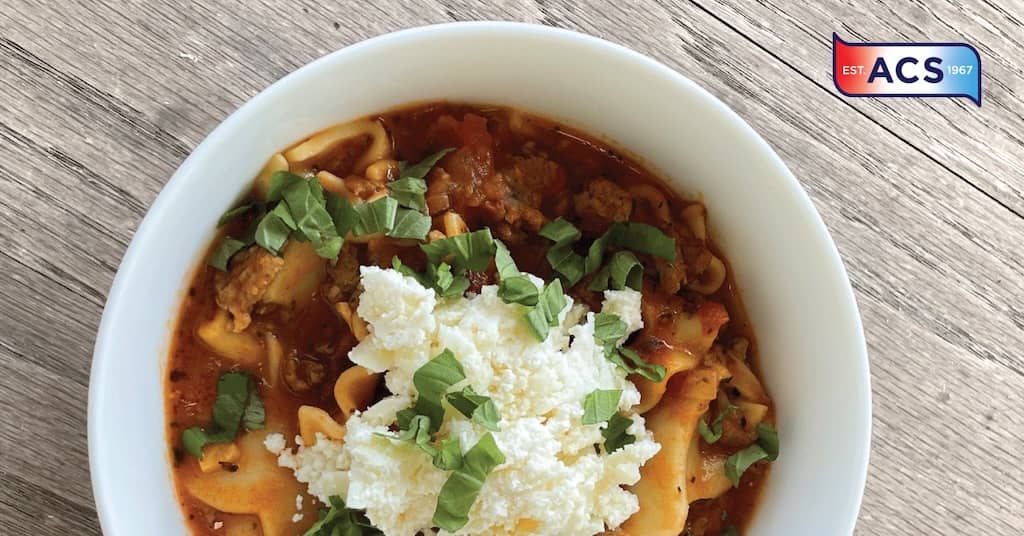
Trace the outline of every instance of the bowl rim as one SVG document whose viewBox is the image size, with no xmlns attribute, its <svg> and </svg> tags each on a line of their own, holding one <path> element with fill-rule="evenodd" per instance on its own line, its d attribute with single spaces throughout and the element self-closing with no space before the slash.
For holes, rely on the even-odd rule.
<svg viewBox="0 0 1024 536">
<path fill-rule="evenodd" d="M 594 36 L 570 30 L 529 23 L 501 21 L 468 21 L 419 26 L 383 34 L 346 46 L 322 56 L 292 71 L 244 102 L 215 127 L 194 149 L 163 186 L 139 225 L 124 254 L 110 288 L 98 329 L 90 372 L 87 418 L 87 436 L 91 485 L 100 526 L 104 533 L 115 525 L 112 506 L 119 491 L 108 486 L 103 477 L 105 471 L 97 452 L 104 448 L 98 432 L 102 391 L 108 384 L 107 378 L 115 357 L 112 351 L 117 330 L 117 320 L 130 289 L 127 281 L 139 262 L 141 244 L 146 242 L 173 209 L 172 200 L 185 179 L 212 150 L 240 124 L 246 124 L 261 102 L 272 100 L 306 77 L 347 56 L 392 42 L 442 36 L 455 32 L 478 31 L 488 29 L 546 35 L 601 49 L 605 53 L 621 56 L 698 95 L 751 141 L 763 149 L 775 167 L 773 171 L 796 198 L 816 233 L 824 238 L 832 271 L 831 278 L 843 295 L 848 320 L 852 322 L 852 341 L 863 381 L 859 393 L 865 406 L 855 408 L 863 420 L 859 424 L 864 432 L 864 443 L 858 446 L 861 457 L 853 461 L 856 495 L 842 525 L 851 533 L 855 527 L 863 500 L 871 448 L 872 430 L 872 397 L 870 367 L 862 320 L 849 277 L 832 237 L 806 191 L 771 146 L 744 120 L 710 92 L 680 73 L 648 56 L 625 46 Z"/>
</svg>

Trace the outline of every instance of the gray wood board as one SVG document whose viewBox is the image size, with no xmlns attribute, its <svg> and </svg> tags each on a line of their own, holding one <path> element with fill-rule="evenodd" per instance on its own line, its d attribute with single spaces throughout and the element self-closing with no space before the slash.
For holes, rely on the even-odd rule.
<svg viewBox="0 0 1024 536">
<path fill-rule="evenodd" d="M 0 534 L 98 534 L 90 489 L 85 438 L 85 408 L 91 350 L 107 289 L 133 230 L 172 171 L 220 120 L 269 83 L 322 54 L 380 33 L 427 23 L 479 19 L 523 20 L 579 30 L 625 44 L 664 62 L 700 83 L 742 115 L 781 155 L 810 194 L 834 236 L 850 272 L 864 320 L 872 361 L 875 433 L 869 480 L 857 534 L 1011 534 L 1024 532 L 1024 470 L 1017 459 L 1024 448 L 1024 259 L 1024 117 L 1021 25 L 1024 2 L 808 2 L 703 0 L 692 2 L 446 2 L 282 2 L 51 3 L 39 0 L 14 0 L 0 11 L 0 265 L 7 277 L 0 282 L 0 509 Z M 984 67 L 984 105 L 979 109 L 965 100 L 844 99 L 831 87 L 831 32 L 852 40 L 964 40 L 980 48 Z"/>
</svg>

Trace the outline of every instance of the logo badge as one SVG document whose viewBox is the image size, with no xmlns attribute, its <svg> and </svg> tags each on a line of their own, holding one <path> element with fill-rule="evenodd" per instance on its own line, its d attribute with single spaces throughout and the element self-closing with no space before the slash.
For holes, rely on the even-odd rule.
<svg viewBox="0 0 1024 536">
<path fill-rule="evenodd" d="M 963 43 L 847 43 L 833 33 L 833 77 L 836 88 L 844 95 L 852 97 L 966 97 L 981 107 L 981 62 L 979 54 L 973 46 Z"/>
</svg>

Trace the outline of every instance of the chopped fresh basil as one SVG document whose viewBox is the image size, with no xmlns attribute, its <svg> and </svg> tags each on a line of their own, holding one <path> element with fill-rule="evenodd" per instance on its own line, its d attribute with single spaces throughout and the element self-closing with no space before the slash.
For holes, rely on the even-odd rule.
<svg viewBox="0 0 1024 536">
<path fill-rule="evenodd" d="M 626 336 L 627 332 L 627 325 L 617 314 L 600 312 L 595 314 L 594 319 L 594 337 L 597 343 L 605 349 L 606 355 L 612 352 L 622 338 Z"/>
<path fill-rule="evenodd" d="M 617 315 L 610 313 L 596 313 L 594 319 L 594 336 L 599 345 L 603 346 L 606 358 L 629 374 L 638 374 L 652 381 L 659 382 L 664 378 L 666 371 L 664 367 L 660 365 L 647 363 L 641 356 L 631 349 L 617 346 L 622 339 L 627 333 L 627 326 Z"/>
<path fill-rule="evenodd" d="M 636 374 L 654 382 L 661 382 L 664 378 L 666 374 L 666 369 L 661 365 L 648 363 L 634 351 L 628 348 L 619 347 L 609 356 L 609 360 L 624 370 L 629 374 Z"/>
<path fill-rule="evenodd" d="M 540 292 L 534 282 L 528 277 L 524 275 L 514 275 L 516 276 L 507 277 L 500 279 L 497 295 L 506 303 L 515 303 L 527 306 L 535 306 L 538 302 Z"/>
<path fill-rule="evenodd" d="M 185 449 L 196 458 L 203 458 L 202 448 L 209 443 L 220 443 L 232 441 L 243 426 L 247 430 L 263 429 L 265 419 L 265 410 L 255 382 L 247 373 L 229 372 L 222 375 L 218 381 L 216 398 L 213 409 L 212 422 L 205 428 L 194 426 L 185 430 L 182 435 L 182 441 Z"/>
<path fill-rule="evenodd" d="M 284 190 L 299 182 L 305 180 L 302 176 L 286 171 L 277 171 L 271 176 L 270 185 L 267 194 L 267 201 L 271 202 L 282 200 Z"/>
<path fill-rule="evenodd" d="M 318 520 L 302 536 L 384 536 L 382 532 L 371 525 L 363 512 L 349 509 L 341 498 L 333 495 L 329 500 L 330 504 L 329 508 L 321 508 L 318 514 Z"/>
<path fill-rule="evenodd" d="M 721 532 L 720 536 L 740 536 L 739 532 L 734 526 L 730 525 Z M 725 513 L 723 510 L 723 514 Z"/>
<path fill-rule="evenodd" d="M 398 208 L 392 229 L 386 233 L 393 238 L 402 238 L 420 240 L 424 240 L 429 232 L 432 224 L 430 216 L 426 215 L 419 211 L 406 208 Z"/>
<path fill-rule="evenodd" d="M 643 266 L 633 253 L 628 251 L 619 251 L 614 254 L 607 265 L 599 271 L 588 285 L 587 289 L 596 292 L 609 289 L 618 290 L 629 288 L 637 291 L 641 290 L 643 275 Z"/>
<path fill-rule="evenodd" d="M 401 431 L 396 438 L 401 441 L 407 441 L 412 442 L 419 448 L 432 457 L 437 455 L 437 449 L 430 445 L 431 437 L 430 438 L 431 418 L 425 415 L 420 414 L 413 417 L 408 424 L 408 428 Z"/>
<path fill-rule="evenodd" d="M 390 194 L 401 206 L 421 212 L 426 211 L 425 195 L 427 188 L 425 177 L 438 161 L 454 149 L 448 148 L 428 156 L 416 164 L 409 166 L 404 162 L 399 163 L 400 178 L 388 184 Z"/>
<path fill-rule="evenodd" d="M 525 318 L 529 326 L 537 338 L 541 341 L 546 340 L 551 328 L 558 326 L 558 315 L 567 304 L 560 280 L 555 279 L 544 287 L 539 296 L 537 305 L 528 311 Z"/>
<path fill-rule="evenodd" d="M 756 443 L 728 457 L 725 464 L 725 472 L 734 487 L 738 486 L 743 473 L 752 465 L 757 462 L 765 459 L 772 461 L 776 460 L 779 454 L 779 444 L 777 432 L 771 424 L 763 422 L 756 427 L 758 438 Z"/>
<path fill-rule="evenodd" d="M 774 461 L 778 458 L 779 452 L 779 442 L 777 432 L 773 426 L 765 421 L 757 425 L 756 429 L 758 436 L 758 443 L 766 453 L 770 461 Z"/>
<path fill-rule="evenodd" d="M 498 275 L 501 280 L 520 275 L 520 272 L 506 245 L 499 240 L 495 239 L 495 263 Z"/>
<path fill-rule="evenodd" d="M 421 212 L 425 210 L 426 206 L 425 201 L 425 194 L 427 190 L 426 182 L 422 178 L 408 177 L 403 177 L 388 184 L 390 192 L 389 195 L 395 199 L 401 206 Z"/>
<path fill-rule="evenodd" d="M 615 413 L 611 417 L 606 428 L 602 430 L 602 435 L 605 439 L 604 444 L 604 451 L 609 454 L 635 442 L 636 437 L 628 433 L 627 430 L 633 421 L 629 418 L 624 416 L 619 413 Z"/>
<path fill-rule="evenodd" d="M 463 270 L 482 271 L 487 268 L 495 254 L 496 247 L 495 242 L 488 227 L 479 230 L 433 241 L 420 246 L 427 256 L 429 262 L 436 265 L 445 262 L 450 263 L 454 269 L 461 272 Z"/>
<path fill-rule="evenodd" d="M 496 406 L 490 397 L 475 393 L 471 387 L 467 386 L 460 392 L 446 394 L 447 401 L 462 414 L 476 423 L 491 431 L 499 431 L 498 424 L 500 417 Z"/>
<path fill-rule="evenodd" d="M 456 532 L 468 522 L 468 514 L 490 472 L 499 465 L 505 462 L 505 457 L 498 448 L 491 433 L 486 433 L 463 457 L 463 463 L 460 468 L 452 472 L 440 490 L 432 522 L 440 528 L 449 532 Z"/>
<path fill-rule="evenodd" d="M 561 243 L 571 243 L 580 239 L 582 233 L 572 223 L 560 217 L 544 225 L 539 231 L 539 235 L 558 244 Z"/>
<path fill-rule="evenodd" d="M 359 214 L 349 200 L 330 192 L 325 192 L 325 205 L 334 222 L 338 235 L 344 237 L 355 229 L 360 223 L 360 218 Z"/>
<path fill-rule="evenodd" d="M 720 411 L 718 415 L 709 427 L 707 423 L 705 416 L 701 417 L 698 422 L 698 432 L 707 444 L 714 444 L 720 439 L 723 433 L 723 421 L 728 415 L 737 410 L 736 406 L 730 404 L 724 410 Z"/>
<path fill-rule="evenodd" d="M 417 415 L 415 411 L 411 408 L 407 408 L 396 412 L 396 424 L 400 430 L 406 430 L 410 428 L 412 421 Z"/>
<path fill-rule="evenodd" d="M 330 259 L 336 259 L 342 245 L 342 240 L 338 234 L 334 221 L 326 209 L 324 192 L 317 179 L 313 178 L 305 179 L 301 179 L 291 183 L 280 192 L 283 202 L 278 204 L 275 210 L 285 205 L 295 223 L 295 229 L 301 237 L 311 242 L 319 256 Z"/>
<path fill-rule="evenodd" d="M 569 286 L 575 285 L 584 275 L 584 259 L 573 250 L 573 244 L 580 239 L 581 233 L 574 225 L 561 217 L 543 226 L 539 231 L 539 235 L 556 243 L 548 249 L 546 257 L 553 270 L 563 278 Z"/>
<path fill-rule="evenodd" d="M 359 219 L 352 231 L 354 235 L 358 236 L 389 232 L 394 228 L 398 209 L 398 202 L 391 197 L 382 197 L 371 202 L 358 204 L 353 207 Z"/>
<path fill-rule="evenodd" d="M 622 390 L 595 390 L 584 398 L 583 403 L 584 413 L 582 417 L 582 424 L 589 425 L 607 421 L 618 411 L 618 406 L 621 396 Z"/>
<path fill-rule="evenodd" d="M 211 256 L 208 262 L 210 265 L 222 271 L 226 271 L 231 258 L 250 244 L 230 237 L 224 237 L 220 244 Z"/>
<path fill-rule="evenodd" d="M 262 218 L 256 228 L 255 235 L 255 241 L 260 246 L 276 255 L 280 254 L 281 249 L 291 233 L 297 226 L 286 205 L 279 202 L 275 207 Z"/>
<path fill-rule="evenodd" d="M 442 470 L 454 470 L 460 468 L 463 464 L 463 455 L 461 449 L 461 444 L 458 437 L 452 437 L 443 440 L 433 459 L 433 465 Z"/>
<path fill-rule="evenodd" d="M 731 455 L 726 459 L 725 466 L 725 474 L 734 487 L 738 487 L 741 478 L 743 474 L 750 466 L 759 461 L 769 457 L 763 448 L 758 444 L 754 444 Z"/>
<path fill-rule="evenodd" d="M 436 164 L 440 160 L 449 153 L 455 150 L 454 148 L 445 148 L 424 158 L 419 162 L 410 166 L 404 161 L 399 163 L 400 178 L 409 178 L 424 179 L 429 172 Z"/>
<path fill-rule="evenodd" d="M 392 267 L 404 275 L 412 277 L 425 288 L 432 288 L 439 297 L 446 298 L 462 296 L 470 285 L 468 279 L 462 275 L 454 275 L 450 265 L 442 262 L 438 267 L 428 263 L 425 273 L 419 273 L 401 262 L 396 255 L 392 261 Z"/>
<path fill-rule="evenodd" d="M 667 235 L 657 228 L 647 224 L 632 222 L 620 222 L 612 225 L 603 237 L 607 246 L 625 248 L 635 252 L 651 255 L 670 262 L 675 261 L 676 256 L 675 239 Z"/>
<path fill-rule="evenodd" d="M 256 204 L 243 204 L 243 205 L 233 208 L 225 212 L 218 220 L 217 227 L 221 227 L 228 222 L 241 215 L 256 207 Z"/>
<path fill-rule="evenodd" d="M 554 271 L 565 280 L 570 287 L 576 284 L 585 275 L 584 270 L 584 258 L 572 250 L 572 244 L 556 244 L 549 249 L 546 255 L 548 261 Z"/>
<path fill-rule="evenodd" d="M 413 409 L 419 415 L 430 417 L 429 432 L 434 433 L 440 428 L 444 415 L 444 409 L 440 400 L 451 386 L 465 379 L 465 372 L 450 350 L 446 349 L 418 369 L 413 376 L 413 381 L 418 393 L 417 399 Z"/>
<path fill-rule="evenodd" d="M 304 177 L 283 171 L 275 173 L 272 177 L 268 197 L 268 202 L 277 202 L 273 209 L 260 217 L 254 231 L 254 242 L 278 256 L 282 248 L 290 236 L 294 236 L 298 240 L 311 242 L 317 254 L 322 257 L 333 260 L 337 258 L 343 243 L 343 235 L 339 233 L 335 219 L 331 212 L 332 208 L 337 210 L 337 202 L 333 200 L 329 208 L 321 185 L 315 177 Z"/>
<path fill-rule="evenodd" d="M 414 278 L 424 287 L 429 288 L 433 286 L 433 283 L 425 280 L 424 275 L 417 272 L 407 265 L 403 263 L 398 256 L 393 256 L 392 261 L 392 268 L 403 275 Z"/>
</svg>

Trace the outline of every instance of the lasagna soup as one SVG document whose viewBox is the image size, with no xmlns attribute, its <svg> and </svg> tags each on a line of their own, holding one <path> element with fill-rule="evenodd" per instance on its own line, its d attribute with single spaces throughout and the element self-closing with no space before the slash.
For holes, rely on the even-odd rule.
<svg viewBox="0 0 1024 536">
<path fill-rule="evenodd" d="M 675 194 L 648 169 L 590 136 L 515 109 L 433 102 L 333 126 L 271 156 L 243 200 L 222 215 L 215 241 L 189 284 L 173 338 L 167 380 L 168 439 L 181 506 L 193 535 L 306 536 L 525 535 L 736 536 L 742 534 L 779 446 L 771 401 L 758 376 L 754 339 L 725 258 L 709 236 L 704 204 Z"/>
</svg>

